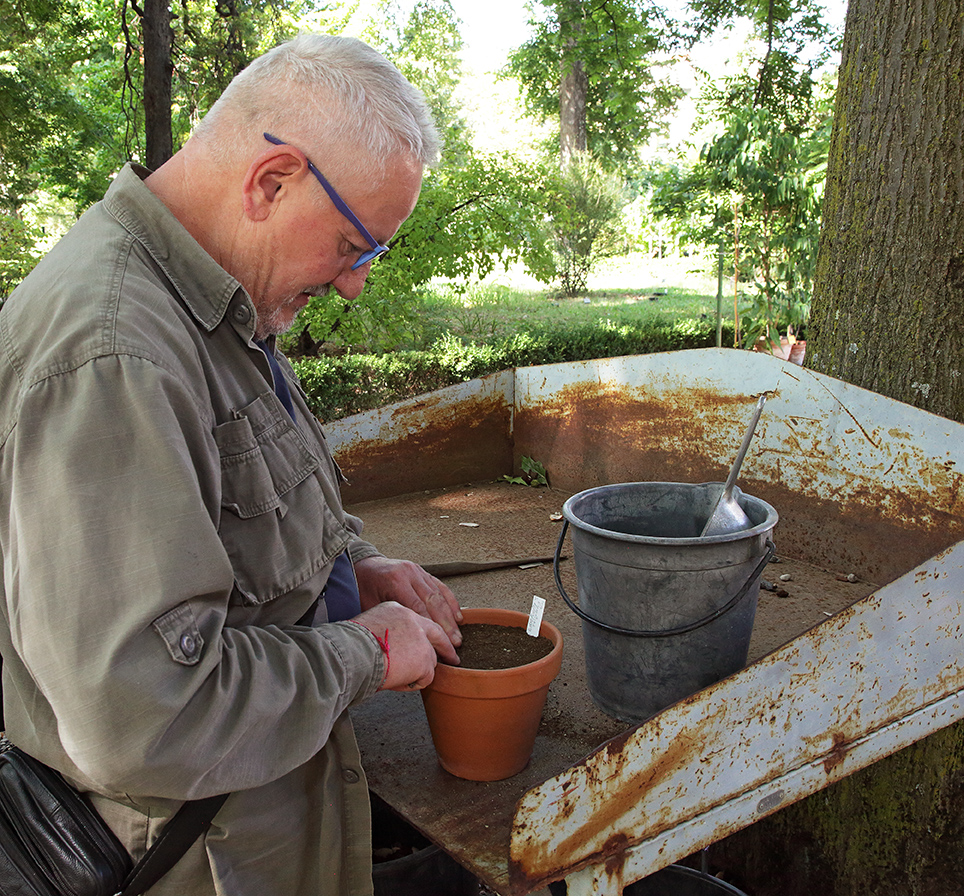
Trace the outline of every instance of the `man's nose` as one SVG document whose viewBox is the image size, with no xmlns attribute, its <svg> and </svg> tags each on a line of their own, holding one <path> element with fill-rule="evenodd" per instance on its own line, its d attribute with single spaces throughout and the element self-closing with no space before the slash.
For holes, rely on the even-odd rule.
<svg viewBox="0 0 964 896">
<path fill-rule="evenodd" d="M 371 268 L 371 261 L 353 271 L 348 264 L 344 269 L 331 283 L 341 297 L 350 301 L 356 299 L 361 293 Z"/>
</svg>

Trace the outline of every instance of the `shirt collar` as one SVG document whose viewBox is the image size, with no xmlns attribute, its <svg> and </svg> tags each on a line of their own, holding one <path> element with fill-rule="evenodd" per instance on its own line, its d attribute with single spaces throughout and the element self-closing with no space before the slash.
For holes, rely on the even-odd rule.
<svg viewBox="0 0 964 896">
<path fill-rule="evenodd" d="M 147 168 L 127 164 L 113 181 L 104 198 L 105 209 L 140 242 L 169 279 L 191 313 L 206 330 L 212 330 L 221 322 L 238 290 L 243 293 L 243 302 L 249 306 L 253 316 L 253 305 L 238 281 L 224 270 L 198 243 L 164 204 L 142 181 L 151 173 Z"/>
</svg>

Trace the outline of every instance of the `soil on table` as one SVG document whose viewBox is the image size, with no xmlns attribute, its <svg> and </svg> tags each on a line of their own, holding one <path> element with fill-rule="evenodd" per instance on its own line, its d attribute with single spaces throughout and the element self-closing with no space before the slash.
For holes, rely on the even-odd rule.
<svg viewBox="0 0 964 896">
<path fill-rule="evenodd" d="M 530 636 L 523 628 L 487 623 L 471 623 L 460 626 L 463 642 L 458 651 L 462 668 L 489 670 L 506 669 L 531 663 L 549 654 L 554 646 L 551 640 L 542 636 Z"/>
<path fill-rule="evenodd" d="M 533 488 L 497 481 L 445 488 L 368 502 L 349 509 L 365 521 L 364 536 L 388 556 L 406 558 L 425 564 L 459 561 L 483 561 L 524 556 L 552 556 L 559 536 L 562 504 L 573 493 L 552 488 Z M 860 567 L 827 569 L 814 564 L 811 558 L 790 556 L 782 552 L 779 525 L 774 535 L 779 555 L 762 576 L 773 585 L 761 590 L 747 662 L 753 662 L 878 588 L 865 577 Z M 547 599 L 546 617 L 560 627 L 567 646 L 563 659 L 563 680 L 571 672 L 584 682 L 581 624 L 558 595 L 551 562 L 532 568 L 517 567 L 444 578 L 463 607 L 495 607 L 528 612 L 533 593 Z M 570 596 L 578 592 L 570 535 L 562 552 L 570 558 L 561 564 L 561 579 Z"/>
</svg>

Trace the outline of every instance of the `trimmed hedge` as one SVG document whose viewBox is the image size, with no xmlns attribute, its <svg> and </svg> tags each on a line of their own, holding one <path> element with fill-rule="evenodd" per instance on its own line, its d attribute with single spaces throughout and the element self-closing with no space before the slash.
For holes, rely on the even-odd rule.
<svg viewBox="0 0 964 896">
<path fill-rule="evenodd" d="M 606 321 L 567 329 L 522 332 L 493 344 L 464 343 L 453 336 L 442 338 L 429 351 L 399 351 L 381 355 L 351 354 L 340 357 L 308 357 L 291 359 L 313 411 L 321 420 L 334 420 L 502 370 L 518 367 L 716 346 L 715 321 L 686 319 L 668 323 L 614 323 Z M 723 344 L 733 344 L 732 325 L 724 325 Z"/>
</svg>

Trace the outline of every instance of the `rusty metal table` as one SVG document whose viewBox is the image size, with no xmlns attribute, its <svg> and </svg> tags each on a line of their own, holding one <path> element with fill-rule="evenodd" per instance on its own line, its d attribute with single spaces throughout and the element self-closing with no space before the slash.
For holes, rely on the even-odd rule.
<svg viewBox="0 0 964 896">
<path fill-rule="evenodd" d="M 559 627 L 564 636 L 564 661 L 559 677 L 553 682 L 530 764 L 522 773 L 502 782 L 469 782 L 450 775 L 438 766 L 419 696 L 385 691 L 352 712 L 371 788 L 409 822 L 453 856 L 495 892 L 508 896 L 527 891 L 527 885 L 509 880 L 509 845 L 516 805 L 525 792 L 573 766 L 610 739 L 618 738 L 632 727 L 602 713 L 591 703 L 586 682 L 581 624 L 558 595 L 549 564 L 527 569 L 507 568 L 446 579 L 464 606 L 496 606 L 527 611 L 533 593 L 547 599 L 546 617 Z M 366 521 L 365 535 L 391 556 L 405 556 L 428 564 L 458 558 L 485 559 L 552 554 L 561 523 L 552 519 L 570 493 L 554 489 L 532 489 L 497 481 L 373 501 L 351 508 Z M 870 583 L 845 583 L 824 571 L 785 557 L 777 569 L 791 578 L 784 598 L 762 591 L 749 656 L 754 660 L 870 592 Z M 567 591 L 576 592 L 573 565 L 563 560 L 561 572 Z"/>
<path fill-rule="evenodd" d="M 786 568 L 799 601 L 763 595 L 754 631 L 770 643 L 751 645 L 751 664 L 631 730 L 594 710 L 585 687 L 580 630 L 555 593 L 548 567 L 467 576 L 456 588 L 465 605 L 497 605 L 527 611 L 533 592 L 551 601 L 546 611 L 567 638 L 563 670 L 553 685 L 530 767 L 509 781 L 481 784 L 459 781 L 438 769 L 418 697 L 386 694 L 353 711 L 373 790 L 501 895 L 522 896 L 565 874 L 571 896 L 618 896 L 624 884 L 637 880 L 964 717 L 964 659 L 960 650 L 964 596 L 964 426 L 758 353 L 710 349 L 512 370 L 329 426 L 329 442 L 352 481 L 345 498 L 368 520 L 368 537 L 390 554 L 427 562 L 551 552 L 558 528 L 548 517 L 570 493 L 614 481 L 721 482 L 758 394 L 772 390 L 740 482 L 745 491 L 771 503 L 781 515 L 775 538 L 779 553 L 803 565 Z M 544 462 L 557 493 L 489 481 L 518 470 L 525 455 Z M 771 611 L 793 627 L 788 636 L 768 624 Z M 838 577 L 855 573 L 862 592 Z M 488 487 L 461 483 L 489 479 Z"/>
</svg>

